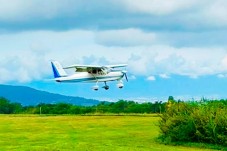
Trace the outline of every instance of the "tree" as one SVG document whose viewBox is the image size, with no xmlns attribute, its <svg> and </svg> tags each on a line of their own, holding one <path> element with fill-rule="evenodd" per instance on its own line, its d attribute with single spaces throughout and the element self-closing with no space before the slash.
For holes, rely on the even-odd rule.
<svg viewBox="0 0 227 151">
<path fill-rule="evenodd" d="M 19 113 L 22 109 L 22 105 L 18 103 L 10 103 L 10 101 L 4 98 L 0 98 L 0 114 L 6 114 Z"/>
</svg>

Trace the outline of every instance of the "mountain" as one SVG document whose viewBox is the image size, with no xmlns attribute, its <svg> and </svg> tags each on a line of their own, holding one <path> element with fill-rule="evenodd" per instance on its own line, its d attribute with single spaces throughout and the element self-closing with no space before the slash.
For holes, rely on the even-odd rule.
<svg viewBox="0 0 227 151">
<path fill-rule="evenodd" d="M 40 103 L 57 103 L 61 102 L 68 103 L 76 105 L 85 106 L 90 106 L 98 104 L 99 102 L 98 100 L 88 99 L 80 97 L 65 96 L 63 95 L 51 93 L 34 89 L 29 87 L 23 86 L 16 86 L 4 85 L 0 85 L 0 97 L 3 97 L 11 101 L 11 102 L 15 102 L 20 103 L 25 106 L 30 105 L 36 105 Z"/>
</svg>

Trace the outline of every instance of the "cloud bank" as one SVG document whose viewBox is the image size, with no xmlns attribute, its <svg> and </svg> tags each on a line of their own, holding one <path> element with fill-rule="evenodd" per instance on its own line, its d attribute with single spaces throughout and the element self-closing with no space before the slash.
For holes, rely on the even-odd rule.
<svg viewBox="0 0 227 151">
<path fill-rule="evenodd" d="M 227 30 L 226 26 L 227 22 L 227 1 L 221 0 L 203 0 L 199 1 L 193 0 L 171 0 L 167 1 L 161 0 L 106 0 L 101 3 L 97 0 L 87 2 L 80 0 L 48 0 L 50 1 L 38 0 L 31 1 L 23 0 L 14 0 L 13 1 L 0 0 L 0 75 L 1 73 L 0 82 L 5 83 L 13 81 L 26 82 L 43 79 L 47 77 L 51 77 L 51 69 L 49 65 L 50 60 L 58 60 L 65 65 L 77 63 L 96 64 L 128 63 L 130 72 L 136 76 L 140 75 L 148 77 L 151 75 L 165 79 L 171 78 L 171 75 L 180 75 L 195 78 L 208 75 L 215 75 L 220 78 L 225 78 L 227 73 L 227 47 L 226 42 L 227 34 Z"/>
<path fill-rule="evenodd" d="M 149 42 L 145 43 L 140 39 L 146 39 L 153 40 L 153 33 L 150 34 L 141 32 L 137 33 L 139 31 L 128 29 L 129 30 L 123 30 L 123 33 L 134 34 L 135 31 L 140 38 L 133 39 L 135 44 L 129 45 L 132 41 L 131 37 L 127 39 L 128 38 L 117 39 L 113 36 L 106 39 L 109 43 L 97 41 L 97 37 L 105 33 L 112 34 L 113 31 L 101 31 L 99 34 L 97 31 L 77 30 L 72 30 L 64 32 L 51 32 L 47 31 L 27 32 L 5 35 L 0 35 L 1 54 L 0 58 L 1 62 L 1 67 L 0 74 L 6 76 L 1 76 L 0 80 L 1 82 L 14 81 L 24 82 L 36 79 L 41 79 L 47 75 L 51 75 L 50 60 L 58 60 L 65 65 L 77 63 L 94 64 L 128 63 L 130 72 L 136 75 L 143 75 L 147 76 L 151 75 L 156 75 L 162 78 L 169 78 L 169 75 L 180 75 L 192 77 L 207 75 L 215 75 L 227 72 L 227 56 L 226 49 L 217 47 L 212 48 L 196 47 L 183 47 L 179 48 L 167 45 L 160 45 L 159 41 L 149 45 Z M 118 32 L 119 31 L 113 34 L 115 34 L 120 37 Z M 124 39 L 124 43 L 120 41 Z"/>
<path fill-rule="evenodd" d="M 104 0 L 106 1 L 95 0 L 87 2 L 80 0 L 47 0 L 49 1 L 41 0 L 35 0 L 31 1 L 23 0 L 12 0 L 14 1 L 0 0 L 0 21 L 2 30 L 13 31 L 35 30 L 39 29 L 58 30 L 66 30 L 78 28 L 87 29 L 96 29 L 100 30 L 105 29 L 138 28 L 149 30 L 166 30 L 170 31 L 175 30 L 186 31 L 196 31 L 216 29 L 226 29 L 227 19 L 226 20 L 227 10 L 227 2 L 224 0 L 203 0 L 199 1 L 195 0 L 170 0 L 166 1 L 162 0 L 135 0 L 131 1 L 127 0 Z"/>
</svg>

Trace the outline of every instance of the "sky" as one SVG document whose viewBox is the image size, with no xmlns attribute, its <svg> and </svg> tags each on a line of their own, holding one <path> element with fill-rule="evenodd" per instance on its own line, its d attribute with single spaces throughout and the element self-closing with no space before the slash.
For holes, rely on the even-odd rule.
<svg viewBox="0 0 227 151">
<path fill-rule="evenodd" d="M 0 0 L 0 84 L 19 85 L 28 86 L 37 89 L 59 94 L 106 100 L 128 99 L 142 101 L 167 100 L 168 96 L 173 96 L 177 99 L 199 99 L 203 97 L 212 99 L 221 98 L 227 98 L 227 41 L 227 0 L 167 0 L 93 0 L 89 1 L 77 0 L 10 0 Z M 50 60 L 58 60 L 64 66 L 75 64 L 96 64 L 103 65 L 110 64 L 127 63 L 129 82 L 124 81 L 125 88 L 118 89 L 115 82 L 109 82 L 110 88 L 107 92 L 101 88 L 98 92 L 91 90 L 92 84 L 77 83 L 71 84 L 56 83 L 50 80 L 53 76 L 50 64 Z M 100 83 L 100 87 L 104 84 Z"/>
</svg>

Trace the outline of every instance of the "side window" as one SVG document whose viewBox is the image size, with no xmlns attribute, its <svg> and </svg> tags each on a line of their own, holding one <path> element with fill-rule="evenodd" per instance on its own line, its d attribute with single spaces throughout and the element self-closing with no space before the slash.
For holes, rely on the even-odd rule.
<svg viewBox="0 0 227 151">
<path fill-rule="evenodd" d="M 97 74 L 97 70 L 95 69 L 93 69 L 92 72 L 93 74 Z"/>
<path fill-rule="evenodd" d="M 105 74 L 101 68 L 90 68 L 86 71 L 89 71 L 87 72 L 91 74 L 95 74 L 104 75 Z"/>
<path fill-rule="evenodd" d="M 102 75 L 102 70 L 100 69 L 98 69 L 98 74 L 101 75 Z"/>
</svg>

